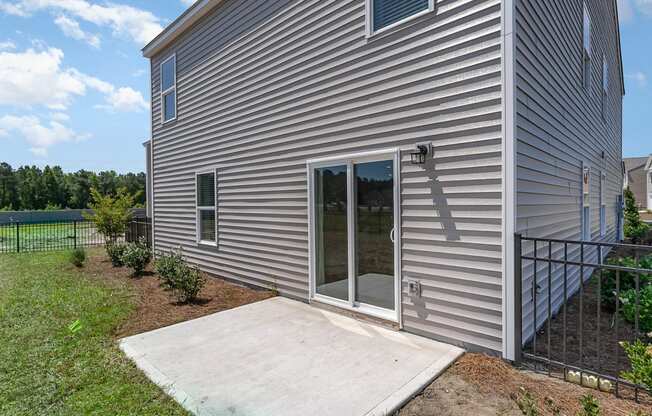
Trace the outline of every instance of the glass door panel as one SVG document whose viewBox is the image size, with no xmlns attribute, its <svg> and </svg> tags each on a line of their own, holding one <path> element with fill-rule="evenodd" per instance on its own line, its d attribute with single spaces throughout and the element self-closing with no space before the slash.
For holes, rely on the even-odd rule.
<svg viewBox="0 0 652 416">
<path fill-rule="evenodd" d="M 314 214 L 315 262 L 315 285 L 316 293 L 345 301 L 349 301 L 348 264 L 348 240 L 347 165 L 316 168 L 314 172 Z"/>
<path fill-rule="evenodd" d="M 354 164 L 355 196 L 355 266 L 355 301 L 391 310 L 395 309 L 395 293 L 394 194 L 394 166 L 393 159 L 363 163 Z"/>
</svg>

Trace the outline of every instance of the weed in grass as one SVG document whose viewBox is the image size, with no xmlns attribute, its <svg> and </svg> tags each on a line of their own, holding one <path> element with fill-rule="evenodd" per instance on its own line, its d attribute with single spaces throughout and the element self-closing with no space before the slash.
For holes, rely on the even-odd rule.
<svg viewBox="0 0 652 416">
<path fill-rule="evenodd" d="M 581 407 L 582 405 L 582 410 L 577 416 L 601 416 L 601 407 L 599 402 L 592 394 L 587 394 L 580 399 Z"/>
</svg>

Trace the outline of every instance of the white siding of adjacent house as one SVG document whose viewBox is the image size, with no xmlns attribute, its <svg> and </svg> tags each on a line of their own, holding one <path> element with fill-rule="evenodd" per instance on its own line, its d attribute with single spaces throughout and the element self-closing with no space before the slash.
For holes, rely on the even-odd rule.
<svg viewBox="0 0 652 416">
<path fill-rule="evenodd" d="M 581 173 L 583 164 L 591 167 L 590 207 L 592 240 L 616 241 L 617 199 L 622 190 L 621 158 L 622 114 L 622 95 L 618 44 L 614 15 L 615 2 L 586 0 L 592 19 L 592 62 L 590 90 L 584 90 L 582 82 L 582 34 L 583 4 L 581 0 L 516 0 L 516 64 L 517 210 L 516 230 L 530 237 L 581 240 Z M 526 261 L 524 270 L 523 297 L 523 329 L 526 339 L 531 336 L 534 321 L 532 296 L 533 264 Z M 548 265 L 542 261 L 538 266 L 538 280 L 537 325 L 543 323 L 547 315 Z M 606 200 L 606 237 L 600 237 L 599 181 L 601 172 L 607 173 Z M 552 272 L 552 296 L 553 312 L 563 301 L 562 266 L 554 265 Z M 606 116 L 603 121 L 601 108 L 603 52 L 609 63 L 609 90 Z M 578 267 L 569 267 L 569 294 L 579 286 Z M 553 256 L 557 258 L 563 254 L 563 244 L 552 246 Z M 579 258 L 579 246 L 571 245 L 568 257 Z M 539 256 L 548 257 L 548 246 L 540 244 Z M 595 250 L 587 250 L 586 259 L 596 260 Z M 532 243 L 524 245 L 525 254 L 532 254 Z"/>
<path fill-rule="evenodd" d="M 501 84 L 501 0 L 438 0 L 436 13 L 417 19 L 394 33 L 369 39 L 365 37 L 365 0 L 285 0 L 277 1 L 227 0 L 152 60 L 153 183 L 156 249 L 161 250 L 181 246 L 186 256 L 210 273 L 248 284 L 277 288 L 282 295 L 308 300 L 308 205 L 306 159 L 395 147 L 403 149 L 401 167 L 403 326 L 409 331 L 471 347 L 497 351 L 502 350 L 501 179 L 502 119 Z M 197 246 L 195 238 L 194 172 L 211 168 L 218 169 L 218 248 Z M 158 65 L 173 52 L 177 57 L 178 120 L 161 126 Z M 409 164 L 409 152 L 417 142 L 433 142 L 434 158 L 424 167 Z M 412 299 L 407 293 L 406 278 L 421 280 L 423 297 Z"/>
</svg>

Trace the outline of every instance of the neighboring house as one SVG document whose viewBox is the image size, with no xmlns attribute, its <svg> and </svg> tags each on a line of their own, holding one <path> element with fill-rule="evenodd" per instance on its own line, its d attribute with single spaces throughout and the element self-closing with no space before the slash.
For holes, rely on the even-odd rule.
<svg viewBox="0 0 652 416">
<path fill-rule="evenodd" d="M 647 157 L 625 158 L 623 159 L 625 166 L 625 179 L 624 188 L 629 187 L 633 193 L 640 210 L 652 210 L 652 155 Z"/>
<path fill-rule="evenodd" d="M 154 250 L 166 250 L 181 246 L 186 257 L 207 272 L 248 284 L 277 289 L 282 296 L 331 305 L 394 322 L 405 331 L 513 358 L 516 309 L 514 298 L 514 232 L 530 236 L 613 241 L 617 239 L 618 199 L 622 192 L 621 147 L 623 81 L 616 1 L 574 0 L 328 0 L 199 0 L 143 50 L 151 62 Z M 532 310 L 524 282 L 524 315 Z"/>
</svg>

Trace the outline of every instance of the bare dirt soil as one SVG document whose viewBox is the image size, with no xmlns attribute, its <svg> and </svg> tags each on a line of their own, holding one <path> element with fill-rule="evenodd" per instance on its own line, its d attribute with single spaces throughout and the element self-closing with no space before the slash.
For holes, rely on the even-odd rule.
<svg viewBox="0 0 652 416">
<path fill-rule="evenodd" d="M 404 407 L 397 415 L 402 416 L 471 416 L 500 415 L 511 416 L 524 414 L 519 410 L 517 402 L 523 394 L 523 389 L 529 392 L 535 400 L 540 415 L 561 415 L 574 416 L 581 410 L 579 398 L 590 393 L 599 400 L 603 415 L 616 416 L 628 416 L 639 411 L 644 415 L 652 414 L 652 402 L 637 404 L 634 400 L 620 399 L 611 394 L 589 389 L 557 379 L 517 369 L 500 359 L 479 354 L 467 354 L 462 357 L 447 371 Z"/>
<path fill-rule="evenodd" d="M 116 337 L 120 338 L 171 325 L 177 323 L 262 300 L 275 296 L 272 291 L 257 290 L 233 284 L 214 277 L 208 277 L 206 284 L 199 295 L 199 299 L 193 303 L 183 304 L 178 303 L 169 292 L 160 287 L 158 276 L 153 272 L 151 264 L 147 269 L 144 276 L 136 278 L 132 277 L 129 268 L 113 268 L 103 249 L 88 250 L 88 260 L 84 270 L 89 277 L 106 280 L 110 283 L 129 286 L 135 298 L 136 309 L 132 315 L 116 332 Z"/>
</svg>

